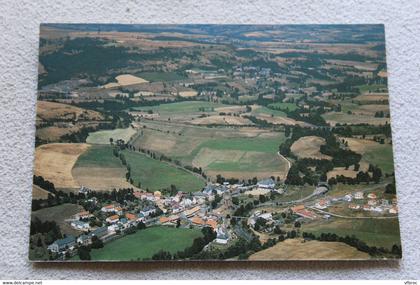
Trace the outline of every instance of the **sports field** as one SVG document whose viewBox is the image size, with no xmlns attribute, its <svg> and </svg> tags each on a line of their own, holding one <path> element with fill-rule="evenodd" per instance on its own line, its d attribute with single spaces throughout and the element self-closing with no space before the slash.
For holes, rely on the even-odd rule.
<svg viewBox="0 0 420 285">
<path fill-rule="evenodd" d="M 205 185 L 205 179 L 200 178 L 181 168 L 177 168 L 167 163 L 149 157 L 141 153 L 137 153 L 127 150 L 122 152 L 131 168 L 131 176 L 136 186 L 140 181 L 142 189 L 147 189 L 150 191 L 158 190 L 168 188 L 173 184 L 180 190 L 186 192 L 193 192 L 200 191 Z"/>
<path fill-rule="evenodd" d="M 186 248 L 192 245 L 193 240 L 202 235 L 199 229 L 174 228 L 170 227 L 153 227 L 138 231 L 134 234 L 128 235 L 119 239 L 106 244 L 102 249 L 93 249 L 91 252 L 91 260 L 121 261 L 142 260 L 146 258 L 151 258 L 156 253 L 161 250 L 167 251 L 173 254 Z"/>
</svg>

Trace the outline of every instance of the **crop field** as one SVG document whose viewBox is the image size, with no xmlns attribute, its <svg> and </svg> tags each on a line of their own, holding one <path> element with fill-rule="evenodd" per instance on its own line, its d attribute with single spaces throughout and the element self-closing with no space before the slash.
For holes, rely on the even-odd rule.
<svg viewBox="0 0 420 285">
<path fill-rule="evenodd" d="M 71 227 L 65 220 L 70 218 L 71 216 L 84 210 L 82 206 L 74 204 L 64 204 L 56 206 L 38 210 L 32 212 L 32 219 L 37 218 L 41 220 L 41 222 L 50 221 L 55 221 L 59 225 L 60 229 L 63 234 L 72 235 L 76 236 L 82 232 L 77 230 L 76 230 Z"/>
<path fill-rule="evenodd" d="M 278 103 L 273 103 L 268 105 L 268 107 L 270 107 L 282 110 L 286 110 L 293 111 L 297 109 L 298 108 L 296 104 L 294 103 L 290 103 L 276 102 Z"/>
<path fill-rule="evenodd" d="M 67 119 L 72 120 L 82 117 L 86 120 L 102 120 L 103 116 L 98 112 L 81 108 L 74 106 L 66 104 L 59 103 L 46 101 L 37 101 L 37 117 L 43 120 L 58 120 L 56 119 L 62 120 Z"/>
<path fill-rule="evenodd" d="M 360 124 L 381 125 L 385 125 L 386 123 L 390 124 L 390 118 L 380 118 L 372 116 L 359 114 L 351 114 L 340 112 L 330 112 L 322 115 L 323 118 L 329 123 L 333 125 L 336 125 L 337 123 L 342 124 Z"/>
<path fill-rule="evenodd" d="M 133 109 L 145 111 L 150 110 L 156 111 L 162 115 L 164 114 L 168 115 L 181 114 L 187 115 L 193 113 L 201 113 L 200 109 L 204 110 L 204 112 L 213 112 L 215 108 L 229 106 L 222 104 L 217 103 L 202 101 L 186 101 L 182 102 L 178 102 L 174 103 L 163 104 L 156 106 L 135 108 Z"/>
<path fill-rule="evenodd" d="M 368 259 L 370 258 L 368 254 L 357 250 L 357 249 L 346 244 L 338 242 L 333 242 L 309 241 L 305 242 L 299 239 L 288 239 L 283 242 L 278 243 L 272 247 L 255 253 L 249 257 L 249 260 L 335 260 Z"/>
<path fill-rule="evenodd" d="M 110 138 L 111 138 L 115 141 L 119 139 L 123 139 L 127 143 L 136 132 L 135 128 L 129 127 L 125 129 L 120 129 L 108 130 L 98 131 L 90 133 L 86 140 L 87 143 L 92 144 L 110 144 Z"/>
<path fill-rule="evenodd" d="M 129 151 L 124 151 L 123 153 L 127 161 L 131 168 L 131 176 L 136 186 L 140 181 L 142 189 L 148 189 L 149 191 L 153 191 L 170 187 L 171 185 L 175 185 L 180 190 L 186 192 L 195 192 L 201 190 L 205 184 L 205 179 L 191 173 L 181 168 L 178 168 L 165 162 L 153 159 L 143 154 Z"/>
<path fill-rule="evenodd" d="M 180 74 L 173 72 L 142 72 L 137 74 L 140 77 L 150 82 L 170 81 L 179 80 L 185 79 L 185 77 Z"/>
<path fill-rule="evenodd" d="M 127 182 L 125 177 L 126 169 L 121 163 L 120 159 L 114 156 L 111 146 L 93 145 L 89 150 L 79 157 L 72 171 L 72 174 L 74 178 L 79 184 L 96 190 L 103 191 L 115 188 L 132 188 L 133 186 Z"/>
<path fill-rule="evenodd" d="M 191 121 L 191 124 L 198 125 L 219 125 L 234 126 L 243 125 L 247 126 L 254 125 L 251 121 L 247 119 L 242 117 L 230 116 L 225 116 L 213 115 L 215 116 L 211 116 L 200 118 L 195 119 Z"/>
<path fill-rule="evenodd" d="M 173 254 L 186 248 L 192 245 L 193 240 L 202 235 L 199 229 L 193 229 L 166 227 L 151 227 L 126 236 L 106 244 L 102 249 L 93 249 L 91 252 L 91 259 L 94 260 L 119 261 L 131 261 L 148 259 L 161 250 L 165 250 Z"/>
<path fill-rule="evenodd" d="M 74 179 L 71 171 L 79 156 L 87 150 L 91 146 L 87 144 L 77 144 L 56 143 L 52 144 L 48 144 L 37 147 L 35 151 L 35 164 L 34 175 L 41 176 L 54 184 L 56 188 L 78 188 L 79 184 Z"/>
<path fill-rule="evenodd" d="M 329 156 L 321 153 L 320 151 L 320 147 L 325 144 L 325 139 L 320 137 L 314 136 L 306 136 L 300 138 L 296 141 L 295 141 L 291 147 L 291 151 L 298 157 L 300 158 L 304 158 L 325 159 L 330 160 L 333 159 Z"/>
</svg>

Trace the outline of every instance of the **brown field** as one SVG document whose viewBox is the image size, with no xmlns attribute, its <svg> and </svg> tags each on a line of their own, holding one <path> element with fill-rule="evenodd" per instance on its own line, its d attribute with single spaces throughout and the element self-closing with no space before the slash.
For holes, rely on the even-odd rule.
<svg viewBox="0 0 420 285">
<path fill-rule="evenodd" d="M 327 60 L 327 62 L 328 62 L 335 65 L 348 66 L 353 67 L 357 69 L 370 71 L 374 71 L 377 67 L 379 65 L 375 63 L 363 62 L 355 61 L 341 60 Z"/>
<path fill-rule="evenodd" d="M 279 117 L 277 116 L 271 117 L 271 115 L 265 114 L 260 114 L 255 117 L 261 120 L 264 120 L 268 122 L 273 124 L 284 125 L 293 125 L 308 126 L 308 124 L 304 122 L 298 121 L 295 120 L 290 118 L 284 117 Z"/>
<path fill-rule="evenodd" d="M 63 234 L 78 236 L 82 232 L 72 228 L 69 223 L 64 220 L 70 219 L 73 215 L 84 210 L 82 206 L 74 204 L 63 204 L 57 206 L 45 208 L 32 212 L 32 218 L 38 217 L 42 222 L 47 221 L 55 221 L 59 225 L 60 229 Z"/>
<path fill-rule="evenodd" d="M 59 103 L 46 101 L 37 101 L 37 117 L 43 120 L 47 120 L 56 119 L 63 121 L 68 120 L 80 119 L 87 120 L 102 120 L 103 118 L 101 114 L 95 111 L 89 110 L 66 104 Z"/>
<path fill-rule="evenodd" d="M 124 86 L 122 87 L 133 85 L 147 83 L 149 83 L 150 82 L 142 78 L 129 74 L 122 74 L 117 76 L 114 78 L 118 81 L 116 82 L 111 82 L 107 84 L 106 83 L 103 87 L 107 89 L 117 87 Z"/>
<path fill-rule="evenodd" d="M 246 108 L 245 106 L 229 106 L 227 107 L 219 107 L 215 109 L 216 112 L 233 113 L 243 112 L 247 109 Z"/>
<path fill-rule="evenodd" d="M 365 93 L 363 94 L 358 96 L 354 98 L 355 101 L 364 102 L 371 102 L 384 101 L 389 99 L 389 94 L 387 93 Z"/>
<path fill-rule="evenodd" d="M 83 143 L 79 144 L 71 143 L 54 143 L 50 144 L 42 145 L 36 148 L 35 153 L 35 164 L 34 175 L 41 176 L 54 184 L 56 188 L 78 188 L 79 184 L 74 179 L 72 175 L 72 169 L 79 156 L 91 146 Z"/>
<path fill-rule="evenodd" d="M 184 97 L 194 97 L 198 95 L 197 91 L 191 90 L 193 91 L 179 91 L 179 96 Z"/>
<path fill-rule="evenodd" d="M 55 195 L 47 191 L 36 185 L 33 185 L 32 190 L 32 199 L 46 199 L 48 198 L 48 194 L 50 194 L 54 196 Z"/>
<path fill-rule="evenodd" d="M 297 156 L 301 158 L 327 159 L 330 160 L 333 159 L 329 156 L 321 153 L 320 150 L 321 145 L 325 145 L 325 139 L 315 136 L 305 136 L 307 137 L 302 137 L 295 141 L 291 147 L 291 151 Z"/>
<path fill-rule="evenodd" d="M 95 190 L 96 191 L 109 191 L 110 189 L 129 188 L 136 188 L 131 184 L 126 181 L 125 177 L 126 169 L 121 167 L 122 168 L 114 168 L 92 167 L 75 167 L 72 171 L 72 175 L 79 185 L 82 185 Z"/>
<path fill-rule="evenodd" d="M 36 136 L 43 140 L 51 142 L 56 141 L 57 141 L 63 136 L 71 133 L 76 132 L 81 129 L 80 128 L 79 126 L 75 126 L 67 128 L 62 128 L 54 126 L 49 127 L 36 129 Z"/>
<path fill-rule="evenodd" d="M 191 123 L 197 125 L 209 125 L 213 124 L 220 125 L 253 125 L 253 123 L 249 120 L 245 118 L 241 117 L 231 116 L 223 116 L 216 115 L 212 116 L 201 118 L 194 119 Z"/>
<path fill-rule="evenodd" d="M 356 260 L 369 259 L 370 257 L 368 254 L 357 250 L 357 249 L 343 243 L 337 242 L 330 242 L 310 241 L 304 242 L 300 239 L 288 239 L 283 242 L 279 242 L 274 246 L 265 250 L 260 251 L 251 255 L 248 260 Z"/>
<path fill-rule="evenodd" d="M 348 147 L 353 151 L 358 153 L 363 154 L 370 149 L 378 145 L 378 143 L 374 141 L 370 140 L 354 138 L 341 138 L 340 136 L 340 139 L 344 139 L 348 144 Z"/>
</svg>

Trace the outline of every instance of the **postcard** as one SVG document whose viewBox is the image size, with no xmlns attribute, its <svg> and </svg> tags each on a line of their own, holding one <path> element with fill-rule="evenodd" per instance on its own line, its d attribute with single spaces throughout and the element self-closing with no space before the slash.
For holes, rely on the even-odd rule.
<svg viewBox="0 0 420 285">
<path fill-rule="evenodd" d="M 107 24 L 42 24 L 40 28 L 35 150 L 29 253 L 30 261 L 61 261 L 250 260 L 349 260 L 398 259 L 402 257 L 393 158 L 384 25 L 129 25 Z"/>
</svg>

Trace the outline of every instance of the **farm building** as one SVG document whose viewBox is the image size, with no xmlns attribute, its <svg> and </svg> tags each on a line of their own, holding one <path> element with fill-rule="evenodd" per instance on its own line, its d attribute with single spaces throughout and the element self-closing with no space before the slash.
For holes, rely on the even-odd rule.
<svg viewBox="0 0 420 285">
<path fill-rule="evenodd" d="M 71 249 L 75 246 L 76 242 L 76 239 L 72 236 L 65 237 L 67 238 L 57 240 L 47 247 L 49 251 L 57 253 L 63 251 L 67 249 Z"/>
<path fill-rule="evenodd" d="M 259 188 L 270 189 L 274 189 L 275 185 L 275 181 L 274 180 L 270 178 L 271 179 L 268 179 L 262 180 L 257 183 L 257 185 Z"/>
</svg>

